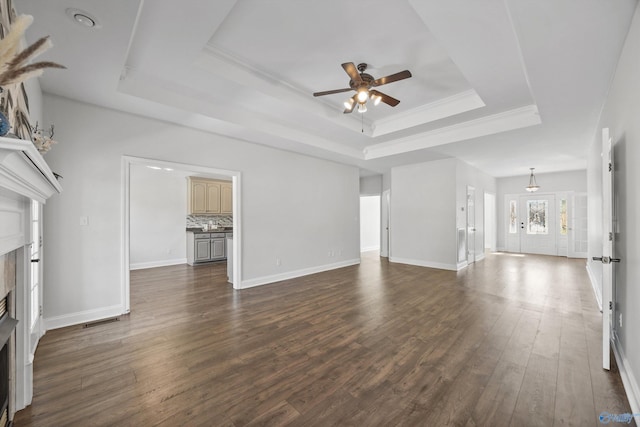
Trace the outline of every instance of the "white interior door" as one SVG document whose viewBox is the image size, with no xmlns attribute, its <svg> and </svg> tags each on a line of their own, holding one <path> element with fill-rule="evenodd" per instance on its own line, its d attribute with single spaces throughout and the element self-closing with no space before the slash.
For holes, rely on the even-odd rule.
<svg viewBox="0 0 640 427">
<path fill-rule="evenodd" d="M 551 255 L 557 255 L 556 232 L 557 223 L 556 218 L 555 199 L 555 195 L 551 194 L 536 194 L 520 196 L 520 252 L 525 253 Z"/>
<path fill-rule="evenodd" d="M 386 190 L 382 193 L 381 204 L 381 242 L 380 255 L 383 257 L 389 257 L 389 239 L 390 197 L 390 190 Z"/>
<path fill-rule="evenodd" d="M 614 274 L 612 261 L 614 244 L 613 213 L 613 157 L 611 140 L 608 128 L 604 128 L 602 136 L 603 138 L 602 163 L 603 175 L 602 179 L 603 185 L 603 226 L 602 257 L 596 257 L 593 259 L 602 261 L 602 306 L 603 310 L 602 323 L 603 349 L 603 369 L 610 370 L 610 347 L 612 327 L 613 309 L 613 296 Z"/>
<path fill-rule="evenodd" d="M 476 233 L 475 218 L 475 188 L 468 185 L 467 190 L 467 262 L 470 264 L 475 262 L 476 258 L 475 237 Z"/>
</svg>

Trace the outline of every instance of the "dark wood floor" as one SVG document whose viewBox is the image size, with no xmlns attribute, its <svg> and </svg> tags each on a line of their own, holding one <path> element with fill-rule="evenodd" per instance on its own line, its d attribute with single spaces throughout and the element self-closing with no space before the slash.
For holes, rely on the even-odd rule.
<svg viewBox="0 0 640 427">
<path fill-rule="evenodd" d="M 224 282 L 225 266 L 177 266 L 135 271 L 131 273 L 132 313 L 117 322 L 87 328 L 71 327 L 48 332 L 41 342 L 35 358 L 35 395 L 32 406 L 16 414 L 16 426 L 89 426 L 211 425 L 220 426 L 269 425 L 321 426 L 336 425 L 371 426 L 417 425 L 422 426 L 547 426 L 558 425 L 597 426 L 600 412 L 630 413 L 619 374 L 601 370 L 601 317 L 588 281 L 583 261 L 541 256 L 492 255 L 459 273 L 389 263 L 369 253 L 360 265 L 237 292 Z"/>
</svg>

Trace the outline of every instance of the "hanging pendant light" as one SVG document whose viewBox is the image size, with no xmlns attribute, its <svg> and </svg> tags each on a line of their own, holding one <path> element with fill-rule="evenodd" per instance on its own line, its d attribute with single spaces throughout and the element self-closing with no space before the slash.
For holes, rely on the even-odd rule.
<svg viewBox="0 0 640 427">
<path fill-rule="evenodd" d="M 530 168 L 531 172 L 530 176 L 529 185 L 524 189 L 529 192 L 536 192 L 540 187 L 538 186 L 533 172 L 535 168 Z"/>
</svg>

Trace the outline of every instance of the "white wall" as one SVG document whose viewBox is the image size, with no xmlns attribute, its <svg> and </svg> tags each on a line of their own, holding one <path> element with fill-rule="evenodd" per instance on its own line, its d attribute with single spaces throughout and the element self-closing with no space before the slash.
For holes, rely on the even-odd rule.
<svg viewBox="0 0 640 427">
<path fill-rule="evenodd" d="M 63 194 L 52 198 L 45 208 L 45 243 L 49 256 L 45 271 L 47 286 L 44 302 L 46 324 L 59 326 L 117 314 L 124 307 L 124 297 L 121 293 L 121 228 L 122 156 L 126 155 L 241 172 L 243 287 L 254 285 L 359 262 L 359 172 L 357 168 L 266 147 L 53 96 L 44 95 L 44 119 L 56 124 L 59 143 L 46 156 L 52 170 L 63 175 Z M 79 226 L 79 216 L 89 217 L 89 226 Z"/>
<path fill-rule="evenodd" d="M 623 318 L 622 327 L 615 318 L 616 349 L 620 357 L 620 369 L 633 413 L 640 413 L 640 311 L 638 307 L 640 300 L 640 230 L 638 225 L 640 201 L 640 170 L 638 163 L 640 155 L 640 9 L 636 9 L 634 17 L 600 121 L 589 152 L 588 172 L 589 222 L 589 258 L 588 265 L 596 292 L 602 293 L 601 264 L 591 260 L 591 256 L 601 256 L 602 240 L 602 202 L 601 131 L 604 126 L 610 128 L 614 149 L 614 178 L 617 209 L 618 229 L 616 233 L 615 256 L 621 258 L 622 262 L 614 267 L 616 275 L 616 308 Z"/>
<path fill-rule="evenodd" d="M 393 168 L 391 172 L 391 261 L 454 270 L 458 269 L 456 227 L 466 228 L 466 185 L 474 186 L 480 197 L 476 197 L 476 247 L 482 247 L 484 229 L 483 222 L 483 191 L 495 191 L 495 179 L 456 159 L 446 159 L 436 161 Z"/>
<path fill-rule="evenodd" d="M 505 195 L 510 194 L 528 194 L 525 189 L 529 182 L 529 174 L 520 176 L 501 178 L 497 179 L 497 222 L 498 226 L 497 233 L 497 242 L 498 250 L 505 250 L 506 246 L 505 237 L 505 233 L 507 226 L 507 219 L 505 203 Z M 540 187 L 540 192 L 548 193 L 559 192 L 587 192 L 587 174 L 585 170 L 540 174 L 534 172 L 537 183 Z"/>
<path fill-rule="evenodd" d="M 380 250 L 380 229 L 381 225 L 380 216 L 380 195 L 376 196 L 360 196 L 360 250 L 364 252 L 365 251 Z"/>
<path fill-rule="evenodd" d="M 179 171 L 153 170 L 144 165 L 133 164 L 130 169 L 130 257 L 131 269 L 145 268 L 186 263 L 186 247 L 185 218 L 187 214 L 187 180 L 183 173 Z"/>
<path fill-rule="evenodd" d="M 380 195 L 382 192 L 382 182 L 383 178 L 382 175 L 373 175 L 375 176 L 360 177 L 360 196 L 367 196 Z"/>
</svg>

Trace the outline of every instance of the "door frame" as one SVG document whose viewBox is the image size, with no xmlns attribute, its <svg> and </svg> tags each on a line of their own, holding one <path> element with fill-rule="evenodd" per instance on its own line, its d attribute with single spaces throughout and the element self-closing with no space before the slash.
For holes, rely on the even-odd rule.
<svg viewBox="0 0 640 427">
<path fill-rule="evenodd" d="M 614 223 L 614 184 L 613 173 L 614 167 L 613 144 L 608 128 L 602 128 L 602 135 L 602 249 L 602 336 L 603 340 L 602 365 L 603 369 L 610 370 L 610 356 L 615 325 L 614 317 L 615 301 L 614 291 L 615 287 L 614 265 L 608 260 L 614 257 L 615 230 Z"/>
<path fill-rule="evenodd" d="M 222 175 L 232 179 L 233 205 L 233 274 L 234 280 L 233 289 L 242 289 L 242 217 L 241 210 L 242 179 L 240 171 L 236 171 L 188 164 L 153 159 L 128 156 L 122 156 L 121 165 L 121 198 L 122 202 L 121 219 L 121 300 L 123 304 L 123 313 L 130 313 L 130 188 L 131 182 L 130 169 L 132 165 L 151 166 L 157 166 L 203 174 Z"/>
<path fill-rule="evenodd" d="M 380 203 L 381 211 L 381 234 L 380 257 L 390 257 L 390 247 L 391 249 L 390 240 L 390 215 L 391 217 L 390 208 L 390 190 L 388 189 L 382 192 Z"/>
<path fill-rule="evenodd" d="M 466 259 L 468 264 L 475 263 L 477 258 L 476 253 L 476 206 L 475 187 L 467 185 L 466 192 L 466 216 L 467 240 L 466 244 L 467 255 Z M 473 208 L 473 212 L 471 211 L 471 207 Z M 472 221 L 469 221 L 471 217 Z"/>
</svg>

